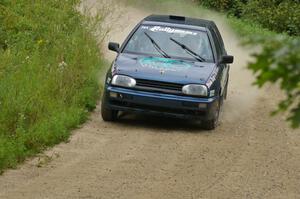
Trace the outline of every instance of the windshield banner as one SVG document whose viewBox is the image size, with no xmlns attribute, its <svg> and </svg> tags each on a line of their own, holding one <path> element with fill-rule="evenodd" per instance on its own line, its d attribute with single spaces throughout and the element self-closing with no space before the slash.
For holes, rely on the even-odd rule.
<svg viewBox="0 0 300 199">
<path fill-rule="evenodd" d="M 189 30 L 177 29 L 169 27 L 153 26 L 142 26 L 141 28 L 145 30 L 148 30 L 154 32 L 166 32 L 172 34 L 178 34 L 193 35 L 197 35 L 198 33 L 194 31 Z"/>
</svg>

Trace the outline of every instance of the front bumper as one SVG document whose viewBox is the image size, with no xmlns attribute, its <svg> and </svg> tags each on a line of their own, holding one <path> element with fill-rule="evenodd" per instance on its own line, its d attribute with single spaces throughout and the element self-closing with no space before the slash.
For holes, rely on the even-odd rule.
<svg viewBox="0 0 300 199">
<path fill-rule="evenodd" d="M 181 96 L 161 93 L 149 92 L 142 91 L 110 86 L 107 86 L 105 89 L 104 98 L 105 106 L 113 110 L 125 111 L 139 113 L 151 114 L 167 116 L 186 119 L 193 118 L 208 120 L 213 118 L 217 109 L 218 97 L 206 98 L 199 98 L 187 96 Z"/>
</svg>

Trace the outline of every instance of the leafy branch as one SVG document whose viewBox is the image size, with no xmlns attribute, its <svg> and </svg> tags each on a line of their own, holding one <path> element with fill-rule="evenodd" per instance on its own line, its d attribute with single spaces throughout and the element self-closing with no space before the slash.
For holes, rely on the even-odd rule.
<svg viewBox="0 0 300 199">
<path fill-rule="evenodd" d="M 279 82 L 281 89 L 286 93 L 286 99 L 280 102 L 277 108 L 272 114 L 277 114 L 281 112 L 289 112 L 289 117 L 286 119 L 291 122 L 293 128 L 298 128 L 300 125 L 300 38 L 298 37 L 278 36 L 276 37 L 267 38 L 263 37 L 259 37 L 251 38 L 246 44 L 250 45 L 257 44 L 262 45 L 262 51 L 258 53 L 252 55 L 255 59 L 255 61 L 249 64 L 248 68 L 252 70 L 255 73 L 256 77 L 255 85 L 261 87 L 269 82 L 274 83 Z"/>
</svg>

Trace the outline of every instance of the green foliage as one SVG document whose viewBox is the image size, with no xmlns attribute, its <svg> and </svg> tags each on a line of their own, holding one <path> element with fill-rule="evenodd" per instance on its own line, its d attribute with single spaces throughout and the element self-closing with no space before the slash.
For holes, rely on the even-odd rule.
<svg viewBox="0 0 300 199">
<path fill-rule="evenodd" d="M 253 0 L 248 3 L 244 8 L 243 13 L 243 17 L 254 21 L 260 24 L 264 27 L 276 32 L 280 33 L 285 32 L 290 35 L 296 35 L 300 36 L 300 4 L 298 1 L 290 0 L 279 1 L 269 0 L 260 1 L 258 0 Z"/>
<path fill-rule="evenodd" d="M 290 112 L 290 117 L 287 119 L 292 122 L 292 126 L 296 128 L 300 126 L 300 38 L 293 38 L 282 36 L 278 36 L 276 37 L 255 37 L 248 41 L 251 45 L 256 44 L 262 44 L 263 48 L 261 53 L 257 53 L 253 55 L 256 59 L 256 61 L 248 65 L 249 69 L 253 70 L 257 77 L 255 84 L 261 87 L 268 82 L 274 83 L 279 82 L 282 90 L 285 91 L 287 98 L 278 105 L 278 110 L 273 113 L 281 112 L 289 110 Z"/>
<path fill-rule="evenodd" d="M 212 0 L 214 1 L 208 0 L 201 0 L 202 5 L 207 6 L 205 7 L 213 8 L 219 11 L 225 11 L 232 10 L 236 8 L 237 8 L 239 1 L 237 0 Z"/>
<path fill-rule="evenodd" d="M 284 32 L 290 35 L 300 35 L 300 4 L 298 0 L 285 0 L 281 1 L 273 0 L 263 0 L 265 1 L 257 0 L 251 0 L 253 1 L 245 0 L 199 0 L 200 3 L 205 6 L 211 8 L 221 11 L 228 12 L 230 15 L 257 23 L 270 30 L 280 33 Z"/>
<path fill-rule="evenodd" d="M 250 37 L 254 37 L 258 35 L 261 36 L 267 37 L 276 36 L 277 34 L 267 29 L 262 27 L 261 25 L 253 22 L 249 20 L 240 19 L 232 16 L 228 16 L 227 19 L 229 24 L 234 30 L 238 35 L 244 38 Z"/>
<path fill-rule="evenodd" d="M 41 0 L 30 1 L 26 0 L 1 0 L 0 5 L 0 132 L 0 171 L 5 168 L 13 167 L 27 156 L 35 153 L 45 148 L 68 138 L 70 129 L 74 128 L 87 118 L 87 112 L 95 108 L 97 99 L 100 93 L 97 75 L 102 64 L 100 57 L 97 42 L 89 25 L 90 21 L 76 10 L 79 0 L 51 0 L 47 1 Z"/>
</svg>

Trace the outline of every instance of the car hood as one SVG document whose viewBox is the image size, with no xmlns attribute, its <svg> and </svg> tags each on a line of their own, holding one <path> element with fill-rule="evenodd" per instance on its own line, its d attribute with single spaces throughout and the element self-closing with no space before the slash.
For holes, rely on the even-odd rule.
<svg viewBox="0 0 300 199">
<path fill-rule="evenodd" d="M 143 56 L 123 53 L 118 56 L 116 60 L 112 70 L 114 74 L 120 74 L 130 76 L 136 79 L 142 79 L 158 81 L 169 82 L 183 84 L 205 84 L 209 78 L 217 64 L 213 63 L 186 61 L 181 61 L 183 60 L 155 57 Z"/>
</svg>

